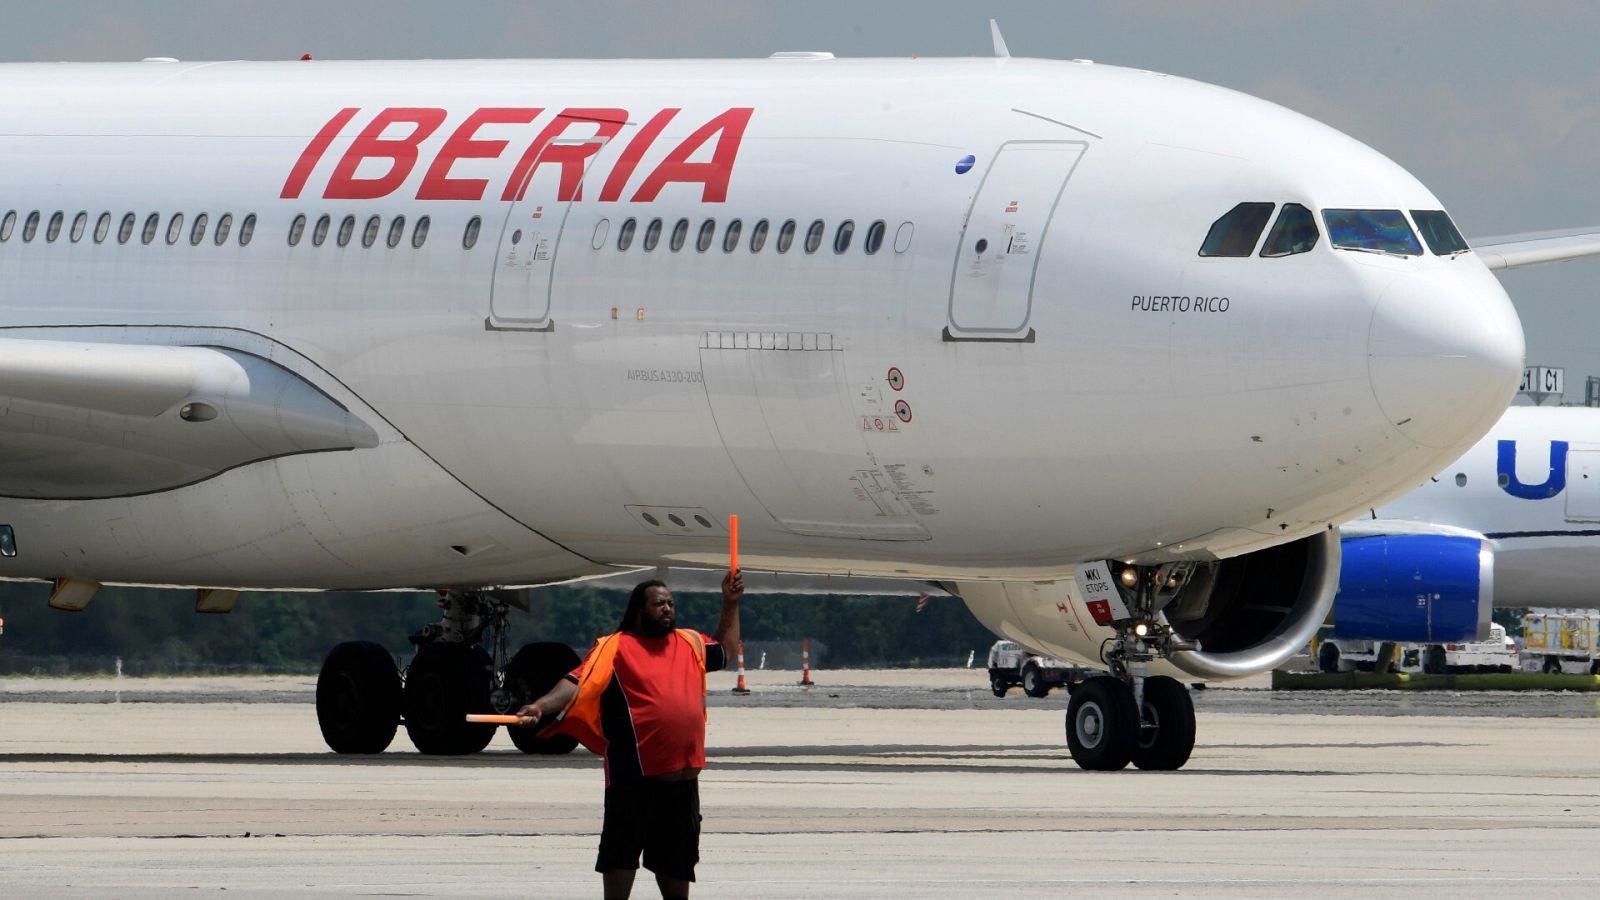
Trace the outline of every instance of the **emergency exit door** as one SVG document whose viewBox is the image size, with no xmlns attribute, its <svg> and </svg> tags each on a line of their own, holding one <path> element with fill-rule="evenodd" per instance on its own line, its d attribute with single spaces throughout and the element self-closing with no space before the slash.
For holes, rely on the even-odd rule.
<svg viewBox="0 0 1600 900">
<path fill-rule="evenodd" d="M 521 196 L 509 205 L 500 235 L 495 269 L 491 287 L 489 327 L 507 330 L 549 330 L 553 276 L 565 223 L 577 191 L 564 198 L 570 187 L 548 173 L 536 178 L 541 166 L 533 164 L 520 188 Z M 541 151 L 541 158 L 553 152 L 571 153 L 574 147 L 584 148 L 584 172 L 582 181 L 586 181 L 606 141 L 602 136 L 580 139 L 557 139 L 549 141 Z"/>
<path fill-rule="evenodd" d="M 1045 233 L 1068 180 L 1086 147 L 1081 142 L 1019 141 L 1003 144 L 987 171 L 971 206 L 957 253 L 950 297 L 947 337 L 956 340 L 1023 340 L 1028 336 L 1036 274 Z"/>
</svg>

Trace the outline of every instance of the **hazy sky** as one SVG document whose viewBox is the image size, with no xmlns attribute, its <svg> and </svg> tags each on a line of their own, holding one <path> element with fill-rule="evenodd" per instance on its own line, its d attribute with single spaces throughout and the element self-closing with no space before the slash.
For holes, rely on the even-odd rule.
<svg viewBox="0 0 1600 900">
<path fill-rule="evenodd" d="M 1439 195 L 1467 237 L 1600 224 L 1600 2 L 1395 2 L 1279 0 L 1275 2 L 912 2 L 908 0 L 790 0 L 780 3 L 707 0 L 653 4 L 599 0 L 425 3 L 396 0 L 270 0 L 247 3 L 230 0 L 102 0 L 98 2 L 0 0 L 0 59 L 12 61 L 127 60 L 159 55 L 191 59 L 291 59 L 309 51 L 319 58 L 586 57 L 752 57 L 786 49 L 830 50 L 841 56 L 990 55 L 987 18 L 998 18 L 1013 56 L 1084 58 L 1187 76 L 1271 99 L 1330 123 L 1397 160 Z M 1502 280 L 1524 319 L 1530 363 L 1566 367 L 1568 401 L 1581 400 L 1584 376 L 1600 374 L 1600 261 L 1567 263 L 1504 275 Z"/>
</svg>

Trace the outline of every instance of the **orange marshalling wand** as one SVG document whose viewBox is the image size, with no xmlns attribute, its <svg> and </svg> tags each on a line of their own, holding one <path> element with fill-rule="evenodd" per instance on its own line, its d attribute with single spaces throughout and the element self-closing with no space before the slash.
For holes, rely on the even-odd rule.
<svg viewBox="0 0 1600 900">
<path fill-rule="evenodd" d="M 514 715 L 486 714 L 467 714 L 464 719 L 470 723 L 508 725 L 516 725 L 521 724 L 521 717 Z"/>
<path fill-rule="evenodd" d="M 738 515 L 729 515 L 730 564 L 729 565 L 730 571 L 737 573 L 739 569 L 739 558 L 738 554 L 739 540 Z"/>
</svg>

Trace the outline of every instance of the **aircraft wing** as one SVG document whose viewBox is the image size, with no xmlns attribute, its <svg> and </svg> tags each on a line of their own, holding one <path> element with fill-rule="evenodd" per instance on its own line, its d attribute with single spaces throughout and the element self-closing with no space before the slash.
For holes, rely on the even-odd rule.
<svg viewBox="0 0 1600 900">
<path fill-rule="evenodd" d="M 1505 270 L 1590 257 L 1600 256 L 1600 227 L 1562 231 L 1528 233 L 1468 240 L 1469 245 L 1491 270 Z"/>
<path fill-rule="evenodd" d="M 378 434 L 365 422 L 298 375 L 268 359 L 226 348 L 0 338 L 0 495 L 27 498 L 77 499 L 132 495 L 186 485 L 254 461 L 299 453 L 377 446 Z"/>
</svg>

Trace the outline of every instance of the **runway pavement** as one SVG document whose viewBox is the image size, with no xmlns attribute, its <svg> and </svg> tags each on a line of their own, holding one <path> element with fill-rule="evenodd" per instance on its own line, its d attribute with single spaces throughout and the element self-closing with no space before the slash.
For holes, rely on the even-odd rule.
<svg viewBox="0 0 1600 900">
<path fill-rule="evenodd" d="M 1189 766 L 1177 773 L 1086 773 L 1070 763 L 1061 734 L 1065 696 L 992 698 L 977 669 L 876 673 L 817 672 L 818 687 L 802 692 L 791 673 L 757 672 L 751 698 L 728 696 L 732 676 L 713 680 L 709 769 L 702 779 L 705 831 L 697 897 L 1075 897 L 1130 896 L 1270 897 L 1591 896 L 1600 880 L 1600 710 L 1593 695 L 1423 696 L 1371 693 L 1330 700 L 1316 713 L 1255 685 L 1198 692 L 1200 742 Z M 487 753 L 467 759 L 421 758 L 400 735 L 390 752 L 371 758 L 340 758 L 324 751 L 311 706 L 312 678 L 0 682 L 0 894 L 7 898 L 78 896 L 152 897 L 199 893 L 229 896 L 599 896 L 593 861 L 602 787 L 598 761 L 583 751 L 555 759 L 524 758 L 501 734 Z M 634 896 L 656 895 L 642 878 Z"/>
</svg>

